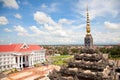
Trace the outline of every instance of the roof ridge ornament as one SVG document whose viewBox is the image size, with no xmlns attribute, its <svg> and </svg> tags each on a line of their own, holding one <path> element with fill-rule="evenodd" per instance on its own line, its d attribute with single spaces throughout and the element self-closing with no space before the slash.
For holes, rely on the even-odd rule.
<svg viewBox="0 0 120 80">
<path fill-rule="evenodd" d="M 25 43 L 24 42 L 20 48 L 26 49 L 30 47 Z"/>
</svg>

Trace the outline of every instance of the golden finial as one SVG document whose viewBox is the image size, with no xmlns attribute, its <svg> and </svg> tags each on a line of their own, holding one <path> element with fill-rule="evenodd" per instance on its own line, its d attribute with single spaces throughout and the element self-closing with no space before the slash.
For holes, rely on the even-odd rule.
<svg viewBox="0 0 120 80">
<path fill-rule="evenodd" d="M 88 4 L 87 6 L 87 19 L 86 30 L 87 34 L 90 34 L 90 23 L 88 10 Z"/>
</svg>

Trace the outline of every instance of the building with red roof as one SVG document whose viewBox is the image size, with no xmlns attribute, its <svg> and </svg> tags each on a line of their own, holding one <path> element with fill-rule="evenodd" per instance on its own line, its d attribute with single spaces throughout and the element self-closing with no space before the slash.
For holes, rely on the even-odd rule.
<svg viewBox="0 0 120 80">
<path fill-rule="evenodd" d="M 35 65 L 36 64 L 41 63 L 45 61 L 45 54 L 46 50 L 42 47 L 38 45 L 30 45 L 23 43 L 25 44 L 14 44 L 4 45 L 0 45 L 0 71 L 2 71 L 14 68 L 21 69 L 23 69 L 25 67 L 31 67 Z"/>
</svg>

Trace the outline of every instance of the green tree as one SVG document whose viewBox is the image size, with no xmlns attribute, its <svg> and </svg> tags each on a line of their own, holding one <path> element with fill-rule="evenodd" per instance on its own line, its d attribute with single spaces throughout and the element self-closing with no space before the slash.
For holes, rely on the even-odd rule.
<svg viewBox="0 0 120 80">
<path fill-rule="evenodd" d="M 75 53 L 79 53 L 79 49 L 74 48 L 70 50 L 72 51 L 70 52 Z"/>
<path fill-rule="evenodd" d="M 105 48 L 100 48 L 99 50 L 103 53 L 109 53 L 109 50 L 111 49 Z"/>
<path fill-rule="evenodd" d="M 120 46 L 115 46 L 109 50 L 110 56 L 112 58 L 120 58 Z"/>
<path fill-rule="evenodd" d="M 69 54 L 68 51 L 66 47 L 64 47 L 63 51 L 63 55 L 65 55 Z"/>
</svg>

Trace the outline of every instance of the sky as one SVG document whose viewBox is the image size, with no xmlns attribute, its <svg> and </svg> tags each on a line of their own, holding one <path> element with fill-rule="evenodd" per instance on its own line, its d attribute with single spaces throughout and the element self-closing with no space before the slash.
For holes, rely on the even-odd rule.
<svg viewBox="0 0 120 80">
<path fill-rule="evenodd" d="M 0 0 L 0 44 L 22 43 L 33 44 L 49 45 L 70 44 L 84 44 L 84 38 L 86 34 L 86 7 L 88 4 L 88 10 L 90 19 L 91 33 L 93 38 L 94 44 L 120 44 L 120 0 Z"/>
</svg>

